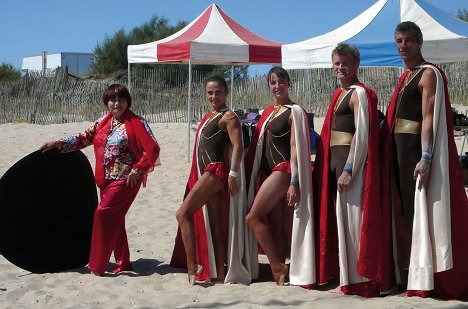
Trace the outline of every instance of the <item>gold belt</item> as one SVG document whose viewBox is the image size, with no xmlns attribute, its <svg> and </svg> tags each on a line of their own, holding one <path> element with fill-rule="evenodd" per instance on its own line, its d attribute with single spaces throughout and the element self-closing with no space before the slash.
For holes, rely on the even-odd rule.
<svg viewBox="0 0 468 309">
<path fill-rule="evenodd" d="M 421 132 L 422 124 L 419 122 L 400 118 L 396 118 L 395 120 L 394 127 L 394 133 L 400 133 L 417 134 L 417 135 L 421 134 Z"/>
<path fill-rule="evenodd" d="M 330 148 L 331 146 L 346 145 L 351 145 L 352 137 L 353 139 L 354 134 L 346 132 L 336 131 L 331 130 Z"/>
</svg>

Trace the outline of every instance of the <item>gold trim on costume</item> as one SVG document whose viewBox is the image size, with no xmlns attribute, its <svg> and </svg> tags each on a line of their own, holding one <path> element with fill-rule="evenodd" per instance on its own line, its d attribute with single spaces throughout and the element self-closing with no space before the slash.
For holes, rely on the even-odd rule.
<svg viewBox="0 0 468 309">
<path fill-rule="evenodd" d="M 352 137 L 353 139 L 354 134 L 347 132 L 336 131 L 332 130 L 331 133 L 330 144 L 330 148 L 331 146 L 346 145 L 351 145 Z"/>
<path fill-rule="evenodd" d="M 417 134 L 417 135 L 421 134 L 421 132 L 422 124 L 419 122 L 400 118 L 396 118 L 395 120 L 394 131 L 393 133 L 400 133 Z"/>
</svg>

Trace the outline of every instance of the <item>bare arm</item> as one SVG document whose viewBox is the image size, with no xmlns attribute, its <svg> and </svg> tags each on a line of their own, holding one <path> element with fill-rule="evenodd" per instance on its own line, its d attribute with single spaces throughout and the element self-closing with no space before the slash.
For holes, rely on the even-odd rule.
<svg viewBox="0 0 468 309">
<path fill-rule="evenodd" d="M 290 117 L 291 127 L 290 154 L 291 177 L 290 185 L 288 189 L 286 198 L 288 207 L 291 207 L 300 200 L 299 179 L 298 171 L 298 167 L 297 152 L 295 136 L 295 126 L 292 113 Z"/>
<path fill-rule="evenodd" d="M 413 176 L 416 179 L 420 174 L 421 178 L 420 185 L 426 186 L 427 184 L 430 172 L 430 165 L 432 157 L 433 137 L 433 114 L 437 81 L 435 73 L 432 69 L 425 69 L 418 86 L 419 90 L 422 94 L 422 114 L 423 116 L 421 134 L 422 156 L 420 161 L 416 165 Z"/>
<path fill-rule="evenodd" d="M 342 173 L 337 181 L 338 192 L 342 192 L 346 190 L 350 187 L 352 180 L 352 172 L 354 161 L 355 146 L 356 140 L 356 135 L 354 135 L 352 139 L 348 156 Z M 355 128 L 357 126 L 357 122 L 359 103 L 357 92 L 353 91 L 349 104 L 351 110 L 353 111 Z"/>
<path fill-rule="evenodd" d="M 231 111 L 227 111 L 224 116 L 220 122 L 220 127 L 229 133 L 230 140 L 233 146 L 231 158 L 230 173 L 228 177 L 228 190 L 231 195 L 235 195 L 239 191 L 240 187 L 240 180 L 236 179 L 241 176 L 238 174 L 243 152 L 242 137 L 242 131 L 239 119 L 235 113 Z"/>
</svg>

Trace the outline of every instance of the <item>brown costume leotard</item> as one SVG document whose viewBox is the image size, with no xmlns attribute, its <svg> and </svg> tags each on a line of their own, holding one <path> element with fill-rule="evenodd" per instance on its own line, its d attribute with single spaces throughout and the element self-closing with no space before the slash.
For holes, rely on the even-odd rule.
<svg viewBox="0 0 468 309">
<path fill-rule="evenodd" d="M 285 109 L 279 111 L 277 115 L 272 115 L 267 125 L 265 130 L 263 150 L 261 164 L 261 168 L 263 176 L 266 177 L 271 174 L 271 173 L 276 166 L 281 163 L 290 161 L 291 125 L 289 124 L 289 120 L 291 113 L 291 109 L 285 105 Z"/>
<path fill-rule="evenodd" d="M 200 171 L 204 171 L 206 167 L 210 164 L 219 162 L 224 163 L 224 151 L 226 146 L 230 141 L 228 133 L 223 131 L 219 128 L 219 122 L 223 116 L 226 110 L 222 110 L 221 112 L 217 112 L 213 114 L 212 118 L 209 119 L 202 130 L 199 135 L 198 162 L 199 167 Z"/>
<path fill-rule="evenodd" d="M 395 120 L 393 126 L 393 160 L 395 183 L 400 196 L 401 205 L 405 226 L 411 231 L 414 214 L 414 196 L 416 182 L 413 177 L 413 173 L 416 165 L 420 160 L 421 156 L 421 134 L 422 112 L 422 96 L 418 88 L 418 84 L 421 78 L 423 69 L 417 69 L 408 80 L 406 85 L 400 91 Z"/>
<path fill-rule="evenodd" d="M 344 166 L 348 157 L 350 148 L 351 140 L 356 130 L 354 120 L 354 114 L 349 105 L 350 100 L 354 89 L 347 89 L 343 91 L 347 91 L 342 100 L 337 102 L 336 105 L 333 120 L 331 126 L 332 141 L 330 143 L 330 168 L 332 173 L 335 177 L 335 188 L 337 178 L 342 174 Z M 335 134 L 349 136 L 343 143 L 343 139 L 335 146 L 332 139 L 337 135 Z"/>
</svg>

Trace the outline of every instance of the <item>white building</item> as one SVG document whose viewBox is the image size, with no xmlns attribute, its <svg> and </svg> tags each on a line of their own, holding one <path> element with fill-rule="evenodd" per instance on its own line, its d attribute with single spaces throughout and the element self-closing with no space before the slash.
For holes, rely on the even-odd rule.
<svg viewBox="0 0 468 309">
<path fill-rule="evenodd" d="M 73 75 L 81 76 L 89 72 L 94 61 L 94 55 L 90 53 L 63 52 L 50 54 L 43 52 L 42 55 L 28 57 L 24 57 L 22 61 L 22 71 L 39 71 L 48 69 L 53 70 L 59 67 L 62 68 L 68 68 L 68 72 Z"/>
</svg>

